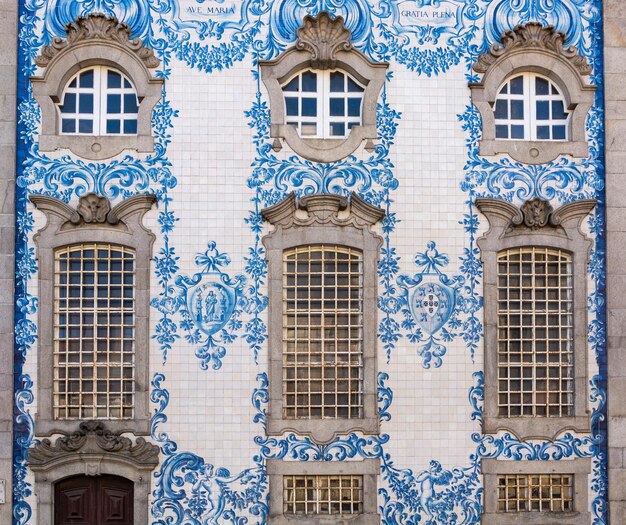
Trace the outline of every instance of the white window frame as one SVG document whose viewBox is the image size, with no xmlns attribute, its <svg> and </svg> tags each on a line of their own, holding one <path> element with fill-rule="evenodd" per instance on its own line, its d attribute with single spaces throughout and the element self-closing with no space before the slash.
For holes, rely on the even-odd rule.
<svg viewBox="0 0 626 525">
<path fill-rule="evenodd" d="M 366 87 L 346 71 L 338 68 L 330 70 L 323 70 L 307 69 L 299 71 L 293 75 L 285 82 L 281 84 L 286 121 L 287 125 L 294 125 L 301 138 L 310 139 L 340 139 L 348 137 L 353 127 L 362 125 L 363 105 L 363 99 Z M 287 115 L 287 97 L 298 98 L 299 113 L 302 106 L 301 102 L 302 98 L 315 98 L 317 106 L 317 116 L 313 117 L 300 115 L 292 116 Z M 342 98 L 345 102 L 349 99 L 359 99 L 360 101 L 358 117 L 349 117 L 348 110 L 346 103 L 344 116 L 330 116 L 330 98 Z M 344 74 L 344 91 L 331 92 L 330 88 L 331 76 L 334 72 Z M 316 75 L 316 90 L 309 92 L 302 91 L 302 76 L 307 73 L 312 73 Z M 331 123 L 342 123 L 346 126 L 343 135 L 331 135 Z M 302 135 L 302 124 L 310 124 L 316 124 L 316 134 L 308 135 Z M 348 78 L 360 87 L 362 91 L 354 92 L 348 91 L 345 86 Z M 284 91 L 285 87 L 296 78 L 298 78 L 299 86 L 299 91 Z"/>
<path fill-rule="evenodd" d="M 62 101 L 57 105 L 59 128 L 59 133 L 63 135 L 127 136 L 137 136 L 139 102 L 136 90 L 131 80 L 119 70 L 111 67 L 96 65 L 82 69 L 69 80 L 64 89 Z M 120 110 L 124 109 L 124 96 L 128 94 L 134 94 L 136 102 L 137 111 L 133 113 L 108 113 L 107 108 L 107 95 L 121 95 Z M 80 94 L 89 94 L 93 94 L 93 113 L 82 113 L 78 112 Z M 64 105 L 66 95 L 72 93 L 76 94 L 76 113 L 62 113 L 60 108 Z M 78 86 L 80 76 L 90 70 L 94 72 L 93 84 L 92 88 L 83 88 Z M 121 88 L 109 88 L 106 83 L 109 70 L 121 76 Z M 108 133 L 106 128 L 109 117 L 120 121 L 120 133 Z M 75 132 L 66 132 L 62 131 L 63 119 L 73 119 L 77 123 Z M 78 120 L 91 120 L 93 124 L 91 132 L 79 132 Z M 124 121 L 136 121 L 136 131 L 132 133 L 124 133 Z M 77 87 L 69 87 L 73 81 L 77 81 Z M 124 80 L 130 84 L 130 88 L 124 87 Z"/>
<path fill-rule="evenodd" d="M 542 75 L 530 72 L 509 76 L 499 89 L 494 108 L 494 115 L 499 101 L 506 101 L 519 100 L 523 101 L 523 119 L 512 119 L 509 110 L 509 118 L 505 119 L 495 117 L 495 126 L 507 125 L 508 130 L 508 138 L 495 136 L 497 140 L 512 140 L 565 142 L 569 141 L 571 114 L 567 109 L 567 103 L 557 84 Z M 551 114 L 551 103 L 557 101 L 562 102 L 567 119 L 556 119 L 541 120 L 537 119 L 536 102 L 549 102 Z M 549 95 L 537 95 L 536 90 L 536 78 L 544 79 L 549 85 Z M 522 76 L 522 94 L 512 94 L 510 85 L 511 81 Z M 522 125 L 524 129 L 524 138 L 512 138 L 511 129 L 512 125 Z M 553 139 L 553 126 L 565 126 L 565 137 L 561 139 Z M 547 126 L 550 131 L 550 139 L 538 138 L 536 129 L 540 126 Z M 508 87 L 506 95 L 501 93 L 504 87 Z M 552 89 L 557 90 L 557 94 L 552 94 Z"/>
</svg>

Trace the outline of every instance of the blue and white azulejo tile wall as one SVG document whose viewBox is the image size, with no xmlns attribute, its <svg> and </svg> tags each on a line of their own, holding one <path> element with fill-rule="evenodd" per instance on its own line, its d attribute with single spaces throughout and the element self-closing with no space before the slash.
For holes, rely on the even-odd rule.
<svg viewBox="0 0 626 525">
<path fill-rule="evenodd" d="M 601 0 L 24 0 L 20 2 L 16 311 L 14 524 L 38 524 L 32 476 L 27 467 L 27 451 L 36 438 L 37 272 L 33 236 L 45 219 L 26 201 L 29 193 L 44 193 L 72 203 L 91 190 L 115 201 L 138 193 L 153 192 L 159 200 L 144 222 L 157 235 L 151 278 L 150 360 L 151 440 L 161 448 L 161 462 L 151 483 L 150 514 L 153 525 L 266 522 L 269 509 L 265 460 L 275 458 L 302 461 L 380 459 L 379 510 L 384 524 L 479 524 L 483 490 L 479 464 L 482 458 L 517 460 L 592 458 L 589 499 L 594 524 L 606 524 L 605 362 L 602 55 Z M 265 432 L 268 397 L 268 276 L 261 239 L 268 231 L 259 211 L 282 200 L 291 190 L 300 195 L 322 192 L 357 195 L 387 211 L 377 231 L 384 239 L 378 271 L 378 399 L 382 432 L 376 436 L 346 435 L 322 446 L 294 433 L 269 438 Z M 556 206 L 583 198 L 596 198 L 600 203 L 586 226 L 594 242 L 589 265 L 588 328 L 591 434 L 562 433 L 553 441 L 519 441 L 511 434 L 481 435 L 484 378 L 482 270 L 476 240 L 488 227 L 472 203 L 476 197 L 496 197 L 518 204 L 538 196 Z M 107 161 L 88 161 L 68 152 L 42 153 L 37 149 L 41 115 L 28 80 L 37 70 L 34 59 L 44 45 L 65 34 L 64 25 L 93 11 L 115 16 L 159 56 L 158 76 L 165 79 L 162 98 L 153 111 L 154 154 L 127 151 Z M 480 157 L 481 119 L 470 99 L 468 83 L 479 79 L 470 66 L 507 30 L 530 20 L 556 26 L 591 64 L 598 96 L 586 123 L 589 158 L 562 157 L 547 164 L 531 166 L 504 157 Z M 293 43 L 304 16 L 324 10 L 344 18 L 355 46 L 372 60 L 391 63 L 377 107 L 378 138 L 373 153 L 361 148 L 347 158 L 328 164 L 311 163 L 285 147 L 278 153 L 271 149 L 269 100 L 259 77 L 258 61 L 273 59 Z M 416 317 L 413 291 L 420 286 L 449 298 L 434 322 Z"/>
</svg>

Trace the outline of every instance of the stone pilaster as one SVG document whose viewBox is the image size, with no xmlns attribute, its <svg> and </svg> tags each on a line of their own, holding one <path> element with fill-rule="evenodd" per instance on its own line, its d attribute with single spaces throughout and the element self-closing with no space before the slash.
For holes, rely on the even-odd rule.
<svg viewBox="0 0 626 525">
<path fill-rule="evenodd" d="M 17 43 L 18 2 L 14 0 L 0 0 L 0 201 L 0 393 L 3 401 L 0 405 L 0 480 L 6 481 L 5 503 L 0 506 L 0 523 L 11 523 L 12 517 L 11 495 L 12 491 L 12 403 L 8 402 L 12 398 L 13 386 L 13 298 L 14 276 L 15 219 L 14 190 L 15 181 L 16 99 Z"/>
<path fill-rule="evenodd" d="M 608 397 L 609 499 L 611 522 L 618 523 L 618 516 L 626 516 L 626 292 L 626 201 L 626 2 L 622 0 L 605 0 L 604 5 L 606 138 L 607 251 L 608 337 Z"/>
</svg>

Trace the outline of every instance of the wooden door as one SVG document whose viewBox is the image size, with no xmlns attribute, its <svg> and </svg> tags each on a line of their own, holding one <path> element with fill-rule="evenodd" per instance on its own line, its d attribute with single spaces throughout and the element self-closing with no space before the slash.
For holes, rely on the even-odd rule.
<svg viewBox="0 0 626 525">
<path fill-rule="evenodd" d="M 55 525 L 133 525 L 133 482 L 125 478 L 107 475 L 93 477 L 83 476 L 76 476 L 63 480 L 55 485 Z"/>
</svg>

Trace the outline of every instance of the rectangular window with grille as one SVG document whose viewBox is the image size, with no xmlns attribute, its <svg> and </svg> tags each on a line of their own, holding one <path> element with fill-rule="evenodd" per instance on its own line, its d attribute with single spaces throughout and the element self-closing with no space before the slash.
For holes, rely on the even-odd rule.
<svg viewBox="0 0 626 525">
<path fill-rule="evenodd" d="M 314 514 L 337 515 L 363 514 L 363 476 L 357 475 L 288 475 L 283 477 L 283 514 L 307 515 Z"/>
<path fill-rule="evenodd" d="M 573 474 L 520 474 L 510 475 L 498 475 L 498 512 L 574 512 L 573 497 Z"/>
<path fill-rule="evenodd" d="M 562 250 L 539 247 L 522 247 L 499 252 L 497 262 L 498 317 L 498 415 L 505 417 L 534 416 L 563 417 L 572 415 L 574 402 L 573 362 L 574 348 L 572 255 Z"/>
<path fill-rule="evenodd" d="M 361 250 L 332 245 L 308 245 L 284 251 L 283 317 L 283 417 L 287 419 L 342 418 L 363 418 L 363 262 Z"/>
<path fill-rule="evenodd" d="M 135 316 L 135 252 L 125 247 L 102 243 L 91 243 L 63 247 L 55 251 L 54 314 L 53 406 L 55 419 L 133 419 L 134 404 Z"/>
</svg>

